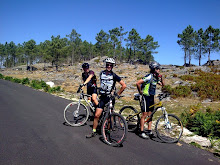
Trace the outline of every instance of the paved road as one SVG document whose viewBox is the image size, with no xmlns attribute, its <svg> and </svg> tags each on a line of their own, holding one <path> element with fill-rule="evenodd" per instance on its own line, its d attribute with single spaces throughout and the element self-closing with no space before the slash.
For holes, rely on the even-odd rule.
<svg viewBox="0 0 220 165">
<path fill-rule="evenodd" d="M 133 164 L 173 165 L 180 165 L 184 164 L 189 165 L 197 165 L 220 164 L 219 159 L 215 157 L 210 153 L 205 151 L 181 142 L 182 146 L 178 146 L 177 144 L 169 144 L 161 143 L 158 138 L 146 140 L 140 138 L 133 133 L 129 133 L 126 141 L 124 142 L 122 147 L 111 147 L 105 144 L 100 140 L 100 136 L 90 139 L 86 139 L 85 136 L 91 129 L 90 124 L 80 127 L 71 127 L 64 124 L 63 113 L 63 108 L 71 101 L 61 98 L 39 91 L 37 91 L 28 87 L 3 80 L 0 80 L 0 165 L 9 165 L 13 164 L 20 165 L 60 165 L 101 164 L 109 165 L 126 164 L 128 165 Z"/>
</svg>

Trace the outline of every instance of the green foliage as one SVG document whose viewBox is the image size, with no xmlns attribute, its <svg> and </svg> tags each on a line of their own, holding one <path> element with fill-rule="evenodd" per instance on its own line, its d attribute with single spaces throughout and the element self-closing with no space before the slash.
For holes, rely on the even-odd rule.
<svg viewBox="0 0 220 165">
<path fill-rule="evenodd" d="M 15 78 L 14 77 L 13 82 L 17 83 L 21 83 L 23 81 L 21 79 Z"/>
<path fill-rule="evenodd" d="M 48 85 L 42 80 L 41 81 L 37 80 L 33 80 L 30 82 L 31 81 L 27 78 L 23 78 L 22 80 L 17 78 L 15 78 L 8 76 L 4 77 L 1 73 L 0 75 L 0 78 L 3 78 L 1 79 L 5 78 L 5 80 L 11 81 L 16 83 L 20 83 L 24 85 L 27 84 L 25 85 L 30 85 L 32 88 L 37 89 L 42 89 L 46 92 L 50 93 L 61 92 L 62 90 L 60 86 L 54 87 L 52 88 Z"/>
<path fill-rule="evenodd" d="M 27 85 L 30 84 L 30 80 L 27 78 L 23 78 L 21 83 L 25 85 L 26 83 Z"/>
<path fill-rule="evenodd" d="M 42 83 L 38 80 L 32 80 L 30 84 L 31 87 L 35 89 L 42 89 L 41 84 Z"/>
<path fill-rule="evenodd" d="M 4 79 L 4 77 L 1 73 L 0 75 L 0 79 Z"/>
<path fill-rule="evenodd" d="M 195 105 L 197 106 L 191 107 L 191 108 L 188 112 L 186 111 L 180 115 L 184 126 L 195 133 L 202 136 L 209 137 L 207 136 L 218 137 L 219 139 L 220 135 L 220 111 L 213 111 L 207 110 L 204 112 L 201 110 L 199 105 Z"/>
<path fill-rule="evenodd" d="M 51 93 L 59 92 L 62 91 L 60 86 L 56 86 L 58 87 L 49 88 L 48 92 Z"/>
<path fill-rule="evenodd" d="M 13 81 L 13 77 L 9 76 L 7 76 L 6 75 L 5 80 L 9 81 Z"/>
<path fill-rule="evenodd" d="M 171 97 L 175 98 L 180 97 L 186 97 L 191 96 L 191 88 L 188 86 L 184 86 L 180 85 L 174 88 L 173 88 L 169 85 L 165 85 L 162 90 L 164 91 L 162 92 L 168 92 L 171 96 Z"/>
</svg>

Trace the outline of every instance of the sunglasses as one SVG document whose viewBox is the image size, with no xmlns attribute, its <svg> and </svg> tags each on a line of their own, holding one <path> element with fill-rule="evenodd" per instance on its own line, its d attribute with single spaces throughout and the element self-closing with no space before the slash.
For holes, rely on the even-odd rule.
<svg viewBox="0 0 220 165">
<path fill-rule="evenodd" d="M 110 67 L 108 66 L 113 67 L 113 64 L 106 64 L 106 67 Z"/>
</svg>

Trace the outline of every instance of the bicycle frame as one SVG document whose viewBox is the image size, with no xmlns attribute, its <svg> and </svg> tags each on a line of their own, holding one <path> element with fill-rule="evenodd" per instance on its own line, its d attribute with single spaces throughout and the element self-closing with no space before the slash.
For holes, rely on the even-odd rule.
<svg viewBox="0 0 220 165">
<path fill-rule="evenodd" d="M 93 110 L 91 111 L 95 112 L 95 107 L 91 105 L 88 101 L 88 97 L 93 97 L 91 95 L 85 94 L 84 93 L 82 89 L 80 89 L 80 97 L 78 102 L 79 102 L 77 109 L 78 110 L 80 104 L 82 99 L 88 104 L 86 105 L 90 105 L 88 106 Z"/>
<path fill-rule="evenodd" d="M 150 121 L 150 120 L 160 107 L 164 116 L 165 114 L 165 116 L 167 120 L 167 115 L 168 115 L 165 109 L 165 106 L 164 108 L 161 100 L 164 98 L 160 98 L 160 101 L 159 102 L 154 104 L 149 107 L 150 108 L 154 107 L 154 109 L 151 114 L 145 121 L 145 123 Z M 137 115 L 139 115 L 143 112 L 137 112 L 139 113 L 135 113 L 134 115 L 128 117 L 128 119 L 129 119 Z M 141 100 L 143 99 L 139 98 L 139 101 L 141 107 Z"/>
</svg>

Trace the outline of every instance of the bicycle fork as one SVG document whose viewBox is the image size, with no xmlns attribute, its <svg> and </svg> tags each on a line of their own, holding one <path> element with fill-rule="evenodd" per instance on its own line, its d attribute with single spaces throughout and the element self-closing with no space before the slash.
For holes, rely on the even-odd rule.
<svg viewBox="0 0 220 165">
<path fill-rule="evenodd" d="M 171 129 L 171 123 L 169 121 L 168 117 L 168 113 L 166 112 L 165 107 L 161 107 L 163 114 L 164 114 L 165 126 L 167 129 Z"/>
<path fill-rule="evenodd" d="M 79 99 L 79 100 L 76 111 L 73 112 L 74 119 L 75 118 L 79 117 L 79 110 L 81 99 Z"/>
</svg>

